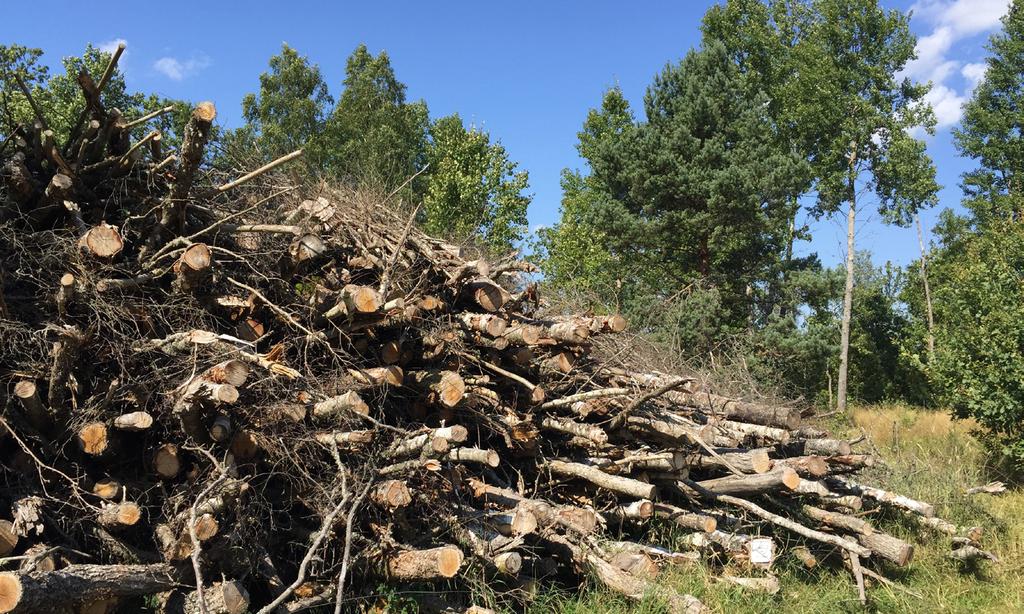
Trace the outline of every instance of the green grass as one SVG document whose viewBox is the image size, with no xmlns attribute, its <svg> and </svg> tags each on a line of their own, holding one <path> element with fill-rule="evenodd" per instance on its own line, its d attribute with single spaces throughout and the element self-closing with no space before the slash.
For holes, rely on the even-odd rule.
<svg viewBox="0 0 1024 614">
<path fill-rule="evenodd" d="M 887 488 L 934 504 L 938 515 L 962 527 L 980 526 L 985 528 L 984 546 L 1001 558 L 998 564 L 985 563 L 969 570 L 944 557 L 949 548 L 948 538 L 921 528 L 898 513 L 872 519 L 878 527 L 918 545 L 913 562 L 903 570 L 886 565 L 875 569 L 907 590 L 868 583 L 869 612 L 989 612 L 1007 614 L 1024 611 L 1024 492 L 1015 489 L 1001 495 L 965 497 L 963 489 L 1000 478 L 986 466 L 984 448 L 970 435 L 972 424 L 952 421 L 946 414 L 900 406 L 856 407 L 851 423 L 831 425 L 835 432 L 854 435 L 864 429 L 887 465 L 873 468 L 861 477 L 862 481 Z M 783 551 L 774 570 L 780 578 L 781 592 L 772 596 L 745 591 L 716 579 L 724 570 L 701 565 L 663 572 L 657 582 L 700 598 L 712 611 L 730 614 L 773 612 L 830 613 L 863 611 L 850 576 L 836 561 L 824 561 L 812 570 L 805 570 Z M 572 594 L 553 592 L 544 595 L 532 605 L 530 612 L 561 612 L 578 614 L 593 612 L 664 612 L 663 607 L 652 599 L 638 605 L 594 587 Z"/>
</svg>

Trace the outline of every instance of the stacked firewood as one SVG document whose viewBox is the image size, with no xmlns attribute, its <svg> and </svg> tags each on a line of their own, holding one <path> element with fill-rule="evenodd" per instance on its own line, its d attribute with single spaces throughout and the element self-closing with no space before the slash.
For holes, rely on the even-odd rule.
<svg viewBox="0 0 1024 614">
<path fill-rule="evenodd" d="M 624 351 L 608 351 L 606 339 L 627 328 L 620 315 L 550 313 L 523 276 L 533 268 L 513 257 L 489 261 L 418 231 L 414 212 L 399 213 L 392 200 L 325 188 L 308 195 L 277 167 L 300 151 L 244 175 L 204 164 L 216 109 L 208 102 L 195 107 L 176 152 L 163 152 L 160 133 L 144 132 L 146 118 L 130 119 L 100 104 L 103 85 L 82 74 L 86 108 L 68 143 L 57 143 L 42 116 L 4 141 L 0 211 L 0 408 L 0 611 L 38 611 L 293 612 L 328 603 L 347 610 L 372 601 L 382 582 L 401 588 L 425 609 L 468 608 L 476 595 L 493 608 L 522 607 L 545 582 L 577 583 L 586 575 L 631 598 L 662 598 L 673 611 L 702 612 L 701 601 L 651 580 L 660 570 L 706 557 L 728 566 L 731 581 L 753 588 L 772 587 L 770 570 L 783 542 L 806 566 L 830 557 L 851 567 L 861 586 L 883 566 L 910 564 L 914 546 L 863 520 L 864 509 L 881 506 L 903 511 L 940 531 L 957 532 L 927 504 L 860 483 L 851 476 L 874 460 L 803 421 L 800 409 L 721 397 L 697 378 L 639 370 Z M 672 543 L 653 543 L 653 526 L 676 527 Z"/>
</svg>

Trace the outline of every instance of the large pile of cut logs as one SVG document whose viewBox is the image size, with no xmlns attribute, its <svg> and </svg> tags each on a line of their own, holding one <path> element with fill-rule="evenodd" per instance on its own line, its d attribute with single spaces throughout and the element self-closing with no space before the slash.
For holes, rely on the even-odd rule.
<svg viewBox="0 0 1024 614">
<path fill-rule="evenodd" d="M 721 397 L 697 379 L 630 368 L 628 356 L 598 358 L 602 337 L 625 330 L 623 317 L 545 313 L 534 287 L 520 278 L 531 266 L 512 257 L 490 262 L 422 233 L 387 200 L 327 189 L 303 199 L 278 167 L 300 151 L 232 180 L 203 163 L 215 110 L 210 102 L 196 105 L 176 152 L 161 151 L 161 135 L 101 104 L 103 84 L 81 76 L 87 107 L 67 143 L 58 143 L 40 113 L 34 126 L 21 126 L 3 141 L 0 233 L 0 611 L 40 611 L 291 612 L 334 603 L 339 611 L 374 601 L 377 586 L 388 582 L 429 610 L 521 607 L 545 582 L 576 583 L 586 575 L 631 598 L 662 598 L 672 611 L 702 612 L 701 601 L 651 580 L 660 570 L 704 557 L 720 562 L 738 585 L 771 589 L 770 568 L 783 542 L 807 565 L 830 557 L 860 579 L 911 562 L 914 545 L 880 531 L 856 512 L 878 505 L 902 511 L 941 531 L 956 531 L 926 504 L 856 482 L 851 476 L 873 460 L 817 428 L 801 424 L 800 410 Z M 671 543 L 653 543 L 653 535 L 675 535 Z"/>
</svg>

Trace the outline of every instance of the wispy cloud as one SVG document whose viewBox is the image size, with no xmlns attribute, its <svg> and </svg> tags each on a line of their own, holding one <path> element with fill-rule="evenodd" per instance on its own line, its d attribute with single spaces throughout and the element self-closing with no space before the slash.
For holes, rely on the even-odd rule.
<svg viewBox="0 0 1024 614">
<path fill-rule="evenodd" d="M 95 46 L 103 52 L 112 54 L 116 51 L 119 45 L 123 44 L 127 45 L 126 39 L 122 38 L 116 38 L 110 40 L 98 43 Z"/>
<path fill-rule="evenodd" d="M 996 29 L 1000 26 L 1000 19 L 1007 11 L 1010 0 L 920 0 L 911 7 L 915 20 L 924 20 L 931 28 L 930 33 L 920 38 L 915 49 L 918 57 L 907 65 L 904 74 L 920 82 L 932 81 L 933 86 L 926 99 L 934 108 L 939 128 L 957 123 L 962 115 L 962 107 L 970 94 L 984 75 L 985 67 L 984 63 L 966 63 L 961 59 L 949 56 L 955 44 L 963 39 Z M 959 89 L 950 79 L 955 75 L 962 77 L 964 83 Z"/>
<path fill-rule="evenodd" d="M 210 59 L 204 55 L 195 55 L 185 61 L 171 56 L 166 56 L 159 59 L 154 62 L 153 67 L 156 71 L 174 81 L 181 81 L 198 73 L 209 66 L 211 63 Z"/>
</svg>

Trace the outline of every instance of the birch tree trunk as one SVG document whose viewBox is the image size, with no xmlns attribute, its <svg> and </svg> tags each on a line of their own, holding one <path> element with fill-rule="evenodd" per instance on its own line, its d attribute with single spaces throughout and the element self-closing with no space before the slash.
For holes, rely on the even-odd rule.
<svg viewBox="0 0 1024 614">
<path fill-rule="evenodd" d="M 928 329 L 927 340 L 929 363 L 934 355 L 934 325 L 932 305 L 930 293 L 930 288 L 927 273 L 927 256 L 923 239 L 923 231 L 919 216 L 915 216 L 915 220 L 917 227 L 919 245 L 921 253 L 920 270 L 924 288 Z"/>
<path fill-rule="evenodd" d="M 854 279 L 856 200 L 856 143 L 853 142 L 849 159 L 849 203 L 847 227 L 846 275 L 841 326 L 840 359 L 837 387 L 837 411 L 845 414 L 847 407 L 848 362 Z"/>
</svg>

